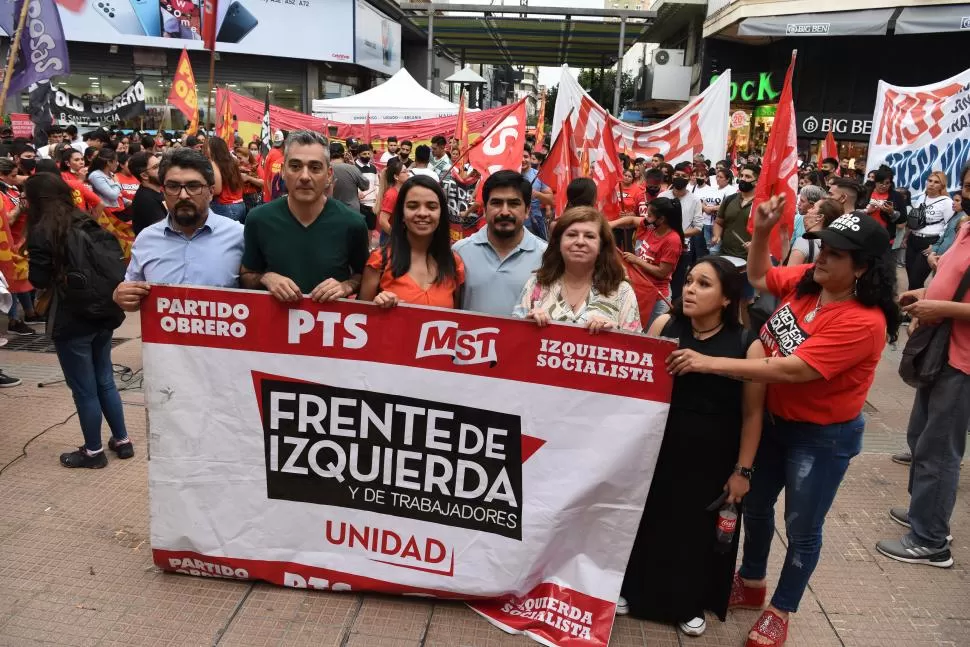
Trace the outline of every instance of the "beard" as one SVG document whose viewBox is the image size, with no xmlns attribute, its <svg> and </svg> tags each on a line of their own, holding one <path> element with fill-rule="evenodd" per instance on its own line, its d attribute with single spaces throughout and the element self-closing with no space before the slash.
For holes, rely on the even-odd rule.
<svg viewBox="0 0 970 647">
<path fill-rule="evenodd" d="M 183 200 L 176 203 L 170 214 L 174 222 L 180 226 L 187 227 L 199 225 L 202 221 L 204 215 L 193 202 Z"/>
<path fill-rule="evenodd" d="M 511 238 L 516 235 L 521 227 L 516 225 L 516 219 L 512 217 L 496 217 L 493 221 L 492 233 L 497 237 L 502 238 Z M 499 229 L 498 225 L 502 223 L 509 223 L 513 225 L 513 228 L 509 229 Z"/>
</svg>

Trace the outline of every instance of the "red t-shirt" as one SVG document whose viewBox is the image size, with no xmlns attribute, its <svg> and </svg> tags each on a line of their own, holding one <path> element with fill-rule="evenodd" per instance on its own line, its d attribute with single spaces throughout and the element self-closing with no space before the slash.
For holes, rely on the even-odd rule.
<svg viewBox="0 0 970 647">
<path fill-rule="evenodd" d="M 630 212 L 637 216 L 639 204 L 644 200 L 644 188 L 636 183 L 634 183 L 629 186 L 620 185 L 621 207 L 621 211 L 626 212 Z"/>
<path fill-rule="evenodd" d="M 960 225 L 955 241 L 939 260 L 936 274 L 926 291 L 925 298 L 929 300 L 951 301 L 962 278 L 970 265 L 970 223 Z M 970 375 L 970 321 L 953 319 L 948 355 L 948 363 L 955 368 Z M 961 303 L 970 303 L 970 291 L 964 297 Z"/>
<path fill-rule="evenodd" d="M 679 262 L 682 252 L 682 241 L 676 232 L 670 230 L 661 236 L 657 234 L 654 227 L 638 226 L 634 246 L 635 252 L 638 257 L 655 265 L 659 265 L 664 262 L 671 264 L 674 269 Z M 648 279 L 654 284 L 663 295 L 669 297 L 670 293 L 670 278 L 660 279 L 648 274 Z"/>
<path fill-rule="evenodd" d="M 881 209 L 875 209 L 868 212 L 870 216 L 879 222 L 883 227 L 887 227 L 887 220 L 886 215 Z M 891 202 L 888 192 L 884 193 L 873 192 L 870 197 L 870 200 L 881 202 L 888 200 Z"/>
<path fill-rule="evenodd" d="M 874 378 L 874 373 L 886 343 L 886 319 L 880 308 L 863 306 L 854 299 L 827 304 L 818 311 L 812 321 L 806 321 L 806 316 L 816 308 L 819 295 L 811 294 L 796 298 L 795 288 L 810 265 L 770 268 L 766 277 L 768 290 L 779 298 L 780 306 L 759 332 L 767 357 L 797 356 L 821 374 L 822 379 L 796 384 L 768 384 L 766 410 L 785 419 L 824 425 L 849 421 L 860 414 Z"/>
<path fill-rule="evenodd" d="M 399 193 L 399 189 L 396 187 L 389 187 L 385 192 L 381 202 L 380 212 L 394 213 L 395 207 Z"/>
<path fill-rule="evenodd" d="M 96 207 L 102 204 L 100 197 L 86 184 L 82 182 L 72 173 L 66 171 L 61 174 L 62 179 L 69 185 L 72 190 L 73 198 L 76 206 L 81 209 L 92 213 Z"/>
<path fill-rule="evenodd" d="M 134 176 L 126 175 L 122 173 L 115 173 L 115 180 L 121 185 L 122 191 L 121 196 L 129 201 L 133 200 L 135 192 L 137 191 L 140 185 L 138 181 Z"/>
</svg>

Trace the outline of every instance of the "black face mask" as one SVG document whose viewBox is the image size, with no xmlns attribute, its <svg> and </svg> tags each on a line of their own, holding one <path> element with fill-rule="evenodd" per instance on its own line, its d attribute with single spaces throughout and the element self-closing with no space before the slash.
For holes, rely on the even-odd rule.
<svg viewBox="0 0 970 647">
<path fill-rule="evenodd" d="M 744 193 L 747 193 L 751 191 L 755 188 L 755 183 L 743 180 L 739 180 L 737 184 L 740 191 Z"/>
<path fill-rule="evenodd" d="M 20 159 L 19 164 L 20 168 L 26 173 L 24 174 L 29 174 L 35 169 L 36 165 L 36 159 Z"/>
<path fill-rule="evenodd" d="M 652 195 L 650 196 L 656 197 L 660 192 L 661 186 L 652 185 L 651 186 L 647 186 L 645 190 L 647 194 Z"/>
<path fill-rule="evenodd" d="M 530 163 L 531 168 L 536 169 L 538 169 L 540 165 L 539 164 L 538 162 L 534 163 Z"/>
<path fill-rule="evenodd" d="M 707 179 L 702 177 L 699 177 L 695 179 L 695 181 L 696 185 L 701 186 L 705 185 L 707 183 Z"/>
<path fill-rule="evenodd" d="M 679 190 L 683 190 L 687 187 L 688 183 L 688 179 L 681 177 L 676 177 L 672 179 L 671 185 L 674 189 Z"/>
</svg>

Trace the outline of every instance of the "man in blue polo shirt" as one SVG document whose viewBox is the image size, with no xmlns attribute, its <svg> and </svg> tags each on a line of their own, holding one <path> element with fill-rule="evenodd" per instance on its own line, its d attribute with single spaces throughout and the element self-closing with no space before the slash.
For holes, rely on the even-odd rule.
<svg viewBox="0 0 970 647">
<path fill-rule="evenodd" d="M 521 165 L 521 175 L 530 183 L 532 197 L 529 205 L 528 216 L 525 227 L 532 233 L 541 239 L 546 240 L 548 236 L 543 207 L 554 205 L 554 195 L 552 189 L 538 178 L 538 170 L 531 167 L 532 150 L 527 144 L 524 149 Z"/>
<path fill-rule="evenodd" d="M 496 315 L 510 316 L 530 275 L 539 268 L 547 244 L 524 227 L 532 197 L 532 184 L 521 174 L 507 169 L 491 175 L 485 182 L 482 189 L 486 226 L 471 236 L 458 241 L 451 249 L 462 258 L 465 268 L 465 281 L 462 288 L 462 309 Z"/>
<path fill-rule="evenodd" d="M 215 178 L 211 163 L 201 152 L 188 148 L 180 148 L 162 158 L 158 172 L 169 217 L 142 230 L 135 241 L 125 279 L 114 291 L 114 301 L 127 312 L 139 310 L 143 297 L 148 295 L 151 283 L 195 285 L 217 287 L 238 287 L 239 270 L 244 246 L 243 225 L 211 212 L 209 208 Z"/>
</svg>

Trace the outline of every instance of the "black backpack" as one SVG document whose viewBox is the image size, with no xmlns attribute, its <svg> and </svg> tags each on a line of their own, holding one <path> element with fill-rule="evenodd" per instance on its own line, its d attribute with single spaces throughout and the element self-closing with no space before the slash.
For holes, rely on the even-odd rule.
<svg viewBox="0 0 970 647">
<path fill-rule="evenodd" d="M 115 288 L 124 280 L 126 268 L 120 244 L 114 235 L 104 229 L 89 217 L 75 219 L 67 233 L 67 245 L 66 264 L 60 295 L 62 304 L 79 317 L 95 320 L 109 319 L 123 317 L 123 311 L 112 299 Z"/>
</svg>

